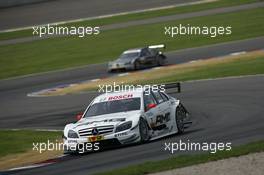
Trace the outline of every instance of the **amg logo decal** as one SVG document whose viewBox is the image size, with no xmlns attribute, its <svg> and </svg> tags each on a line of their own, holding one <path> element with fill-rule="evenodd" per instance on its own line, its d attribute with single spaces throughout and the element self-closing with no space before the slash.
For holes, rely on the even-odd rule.
<svg viewBox="0 0 264 175">
<path fill-rule="evenodd" d="M 166 113 L 165 115 L 158 115 L 156 118 L 156 125 L 161 124 L 163 124 L 169 121 L 170 121 L 170 113 Z"/>
</svg>

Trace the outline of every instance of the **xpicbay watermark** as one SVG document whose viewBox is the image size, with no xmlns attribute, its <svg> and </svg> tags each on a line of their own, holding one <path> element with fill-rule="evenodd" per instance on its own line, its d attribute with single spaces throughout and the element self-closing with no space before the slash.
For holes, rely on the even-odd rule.
<svg viewBox="0 0 264 175">
<path fill-rule="evenodd" d="M 64 26 L 52 25 L 49 24 L 41 26 L 36 26 L 32 27 L 32 35 L 41 37 L 46 36 L 53 36 L 51 35 L 60 36 L 58 35 L 67 36 L 77 36 L 81 38 L 91 35 L 96 35 L 100 34 L 100 27 L 96 26 L 97 27 L 85 26 L 87 27 L 81 26 L 77 26 L 79 27 L 73 26 Z"/>
</svg>

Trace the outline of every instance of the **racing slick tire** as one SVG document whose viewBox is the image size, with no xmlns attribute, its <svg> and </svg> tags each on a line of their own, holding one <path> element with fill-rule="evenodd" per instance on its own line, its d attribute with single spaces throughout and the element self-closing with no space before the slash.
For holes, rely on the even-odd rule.
<svg viewBox="0 0 264 175">
<path fill-rule="evenodd" d="M 176 109 L 176 125 L 178 130 L 178 134 L 179 132 L 180 134 L 184 132 L 184 127 L 185 129 L 184 124 L 184 118 L 186 118 L 186 112 L 182 105 L 183 104 L 179 104 L 179 105 Z"/>
<path fill-rule="evenodd" d="M 139 70 L 140 69 L 140 65 L 139 61 L 135 61 L 134 64 L 134 70 Z"/>
<path fill-rule="evenodd" d="M 158 56 L 157 61 L 157 65 L 159 66 L 163 66 L 165 63 L 165 58 L 161 56 Z"/>
<path fill-rule="evenodd" d="M 149 133 L 149 129 L 147 124 L 145 120 L 141 118 L 140 117 L 139 125 L 140 141 L 141 143 L 145 143 L 145 142 L 149 141 L 150 138 Z"/>
<path fill-rule="evenodd" d="M 78 149 L 76 147 L 76 150 L 68 150 L 64 149 L 63 154 L 66 155 L 79 155 L 80 153 Z"/>
</svg>

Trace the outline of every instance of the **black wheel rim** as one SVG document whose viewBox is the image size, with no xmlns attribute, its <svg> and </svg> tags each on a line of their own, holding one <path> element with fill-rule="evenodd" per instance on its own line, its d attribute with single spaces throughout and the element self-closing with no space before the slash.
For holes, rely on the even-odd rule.
<svg viewBox="0 0 264 175">
<path fill-rule="evenodd" d="M 176 122 L 177 120 L 177 126 L 179 131 L 182 132 L 184 131 L 184 124 L 183 117 L 184 119 L 184 114 L 179 108 L 177 111 Z"/>
</svg>

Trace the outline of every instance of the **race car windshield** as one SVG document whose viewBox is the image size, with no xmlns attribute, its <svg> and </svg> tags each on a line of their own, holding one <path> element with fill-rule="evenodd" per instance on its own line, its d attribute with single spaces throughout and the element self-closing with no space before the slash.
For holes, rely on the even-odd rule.
<svg viewBox="0 0 264 175">
<path fill-rule="evenodd" d="M 119 57 L 122 59 L 128 59 L 138 57 L 140 52 L 131 52 L 129 53 L 124 53 Z"/>
<path fill-rule="evenodd" d="M 85 118 L 93 116 L 95 116 L 107 114 L 122 112 L 126 112 L 136 110 L 140 110 L 140 98 L 130 98 L 128 99 L 119 100 L 100 102 L 101 103 L 96 103 L 89 107 L 89 108 L 85 114 Z"/>
</svg>

